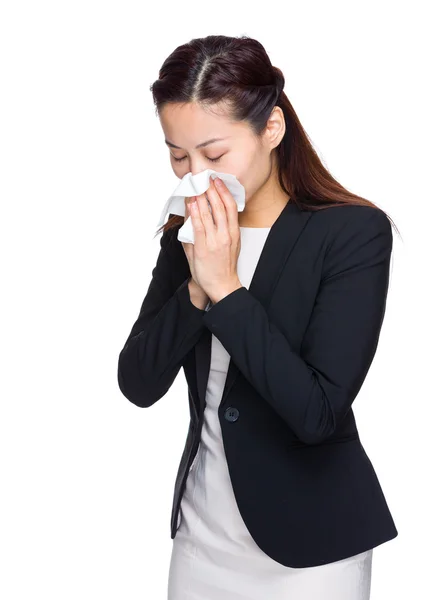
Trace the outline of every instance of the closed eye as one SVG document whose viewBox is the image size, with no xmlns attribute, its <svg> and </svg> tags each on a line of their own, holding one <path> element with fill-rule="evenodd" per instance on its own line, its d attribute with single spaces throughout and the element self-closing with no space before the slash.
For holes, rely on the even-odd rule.
<svg viewBox="0 0 430 600">
<path fill-rule="evenodd" d="M 211 162 L 217 162 L 221 159 L 223 155 L 220 156 L 214 159 L 207 157 Z M 174 160 L 178 162 L 185 160 L 186 156 L 181 158 L 177 158 L 172 155 L 171 155 Z"/>
</svg>

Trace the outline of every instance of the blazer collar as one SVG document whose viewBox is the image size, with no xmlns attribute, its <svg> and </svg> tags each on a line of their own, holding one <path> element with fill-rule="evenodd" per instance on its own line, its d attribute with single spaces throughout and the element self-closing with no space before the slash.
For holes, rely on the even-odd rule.
<svg viewBox="0 0 430 600">
<path fill-rule="evenodd" d="M 289 200 L 272 226 L 267 237 L 261 253 L 248 290 L 262 304 L 264 308 L 268 309 L 274 289 L 283 270 L 290 256 L 296 241 L 312 214 L 312 211 L 303 210 L 295 203 Z M 212 332 L 205 328 L 195 347 L 195 355 L 197 374 L 197 386 L 201 410 L 203 411 L 206 404 L 205 400 L 207 384 L 210 369 Z M 231 359 L 220 404 L 224 402 L 238 374 L 238 369 Z"/>
</svg>

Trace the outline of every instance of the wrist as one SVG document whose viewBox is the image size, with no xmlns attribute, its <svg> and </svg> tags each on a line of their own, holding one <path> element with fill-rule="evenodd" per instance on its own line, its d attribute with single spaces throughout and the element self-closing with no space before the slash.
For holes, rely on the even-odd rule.
<svg viewBox="0 0 430 600">
<path fill-rule="evenodd" d="M 207 304 L 210 300 L 208 296 L 204 291 L 195 281 L 192 277 L 188 280 L 188 285 L 190 300 L 198 309 L 205 310 Z"/>
</svg>

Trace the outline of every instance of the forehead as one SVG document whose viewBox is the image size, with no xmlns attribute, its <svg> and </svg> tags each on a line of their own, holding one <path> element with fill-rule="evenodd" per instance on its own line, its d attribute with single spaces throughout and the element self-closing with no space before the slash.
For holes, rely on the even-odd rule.
<svg viewBox="0 0 430 600">
<path fill-rule="evenodd" d="M 179 147 L 193 149 L 199 144 L 211 138 L 226 138 L 226 142 L 231 137 L 240 135 L 245 133 L 247 128 L 244 123 L 235 123 L 231 122 L 225 110 L 218 109 L 217 107 L 213 107 L 209 110 L 205 110 L 198 103 L 184 103 L 186 104 L 171 103 L 167 103 L 161 110 L 159 114 L 160 122 L 166 139 Z"/>
</svg>

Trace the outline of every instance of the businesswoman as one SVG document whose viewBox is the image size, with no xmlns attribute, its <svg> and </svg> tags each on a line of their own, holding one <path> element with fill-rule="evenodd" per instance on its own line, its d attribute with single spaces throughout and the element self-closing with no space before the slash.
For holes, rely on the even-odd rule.
<svg viewBox="0 0 430 600">
<path fill-rule="evenodd" d="M 343 188 L 321 163 L 283 90 L 284 76 L 270 61 L 262 45 L 249 37 L 210 36 L 180 46 L 167 58 L 151 88 L 174 172 L 178 177 L 208 169 L 235 174 L 246 190 L 245 209 L 240 213 L 226 185 L 212 183 L 206 193 L 186 200 L 186 217 L 191 219 L 195 234 L 195 244 L 178 242 L 177 233 L 185 218 L 170 214 L 160 240 L 160 251 L 140 312 L 118 358 L 118 383 L 123 394 L 138 407 L 150 407 L 167 393 L 182 366 L 187 381 L 190 424 L 175 483 L 171 519 L 172 552 L 168 586 L 168 600 L 365 600 L 369 599 L 373 548 L 396 537 L 397 530 L 373 466 L 360 441 L 352 407 L 374 357 L 385 312 L 392 244 L 391 222 L 381 208 Z M 156 493 L 156 482 L 148 488 Z"/>
</svg>

